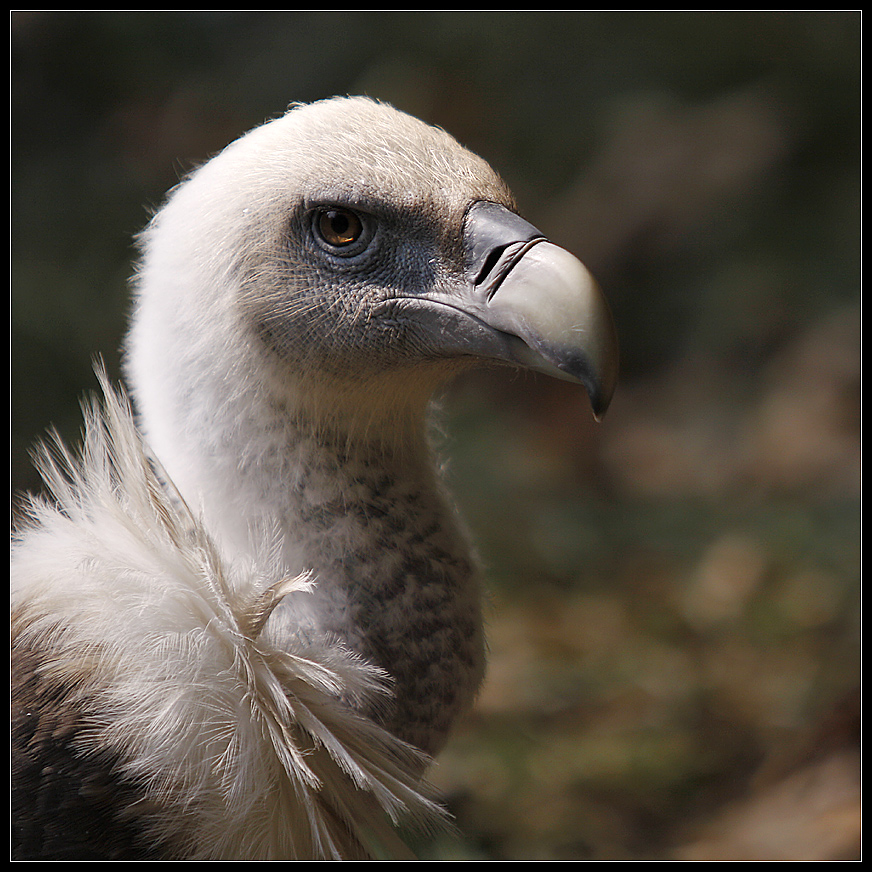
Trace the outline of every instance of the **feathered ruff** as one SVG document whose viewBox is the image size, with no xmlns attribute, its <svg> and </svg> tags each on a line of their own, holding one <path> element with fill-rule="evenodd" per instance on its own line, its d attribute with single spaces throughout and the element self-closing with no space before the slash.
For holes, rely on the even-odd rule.
<svg viewBox="0 0 872 872">
<path fill-rule="evenodd" d="M 337 859 L 403 856 L 408 853 L 390 826 L 401 818 L 429 827 L 445 822 L 443 810 L 423 793 L 419 779 L 427 760 L 354 709 L 389 691 L 383 672 L 323 640 L 296 639 L 281 649 L 269 640 L 268 618 L 287 592 L 305 590 L 318 580 L 280 577 L 273 547 L 257 566 L 229 565 L 181 497 L 162 483 L 149 460 L 126 399 L 98 372 L 105 400 L 87 406 L 82 458 L 74 459 L 56 436 L 37 460 L 54 502 L 31 498 L 27 524 L 12 546 L 13 643 L 41 651 L 47 678 L 67 688 L 88 725 L 75 742 L 81 755 L 108 751 L 120 761 L 120 775 L 145 793 L 147 811 L 141 822 L 152 844 L 163 845 L 167 854 L 187 859 Z"/>
</svg>

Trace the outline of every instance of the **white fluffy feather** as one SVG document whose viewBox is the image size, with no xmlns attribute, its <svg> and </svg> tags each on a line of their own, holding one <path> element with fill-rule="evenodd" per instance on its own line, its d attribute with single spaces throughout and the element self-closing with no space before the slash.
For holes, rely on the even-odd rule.
<svg viewBox="0 0 872 872">
<path fill-rule="evenodd" d="M 126 775 L 145 782 L 147 796 L 155 802 L 150 831 L 192 859 L 344 858 L 367 855 L 373 842 L 391 851 L 402 850 L 387 821 L 405 816 L 429 824 L 442 818 L 438 806 L 424 796 L 416 780 L 426 762 L 423 756 L 344 704 L 341 698 L 374 699 L 387 692 L 383 673 L 343 650 L 299 639 L 280 651 L 263 630 L 274 606 L 288 592 L 306 590 L 318 580 L 280 578 L 275 546 L 258 565 L 228 564 L 182 499 L 165 490 L 149 462 L 126 401 L 101 375 L 105 401 L 86 410 L 86 434 L 81 460 L 73 459 L 59 441 L 42 453 L 40 465 L 57 504 L 33 499 L 30 523 L 13 547 L 12 606 L 22 639 L 50 647 L 58 677 L 75 684 L 82 703 L 103 718 L 86 739 L 88 749 L 110 749 L 122 758 Z"/>
</svg>

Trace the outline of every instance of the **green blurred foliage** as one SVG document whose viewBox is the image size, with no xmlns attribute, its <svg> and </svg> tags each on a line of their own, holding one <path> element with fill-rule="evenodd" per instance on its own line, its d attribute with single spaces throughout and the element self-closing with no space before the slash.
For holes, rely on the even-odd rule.
<svg viewBox="0 0 872 872">
<path fill-rule="evenodd" d="M 726 802 L 746 790 L 755 766 L 813 726 L 823 711 L 858 681 L 860 378 L 860 13 L 847 12 L 31 12 L 11 13 L 12 484 L 15 491 L 39 488 L 26 451 L 51 423 L 74 442 L 80 425 L 79 398 L 94 387 L 92 358 L 99 353 L 117 377 L 138 231 L 177 179 L 243 132 L 297 102 L 343 93 L 368 93 L 445 128 L 492 163 L 511 184 L 526 216 L 589 263 L 613 304 L 622 345 L 622 381 L 613 407 L 602 426 L 592 424 L 584 398 L 566 384 L 493 372 L 470 376 L 448 390 L 440 417 L 449 476 L 489 571 L 491 671 L 479 706 L 460 729 L 432 775 L 457 817 L 461 833 L 417 846 L 424 858 L 593 859 L 668 857 Z"/>
</svg>

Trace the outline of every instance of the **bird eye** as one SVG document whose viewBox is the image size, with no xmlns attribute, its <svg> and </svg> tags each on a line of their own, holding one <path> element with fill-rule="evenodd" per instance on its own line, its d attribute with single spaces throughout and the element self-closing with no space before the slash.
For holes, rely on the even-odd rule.
<svg viewBox="0 0 872 872">
<path fill-rule="evenodd" d="M 313 228 L 316 238 L 327 250 L 337 254 L 348 254 L 357 253 L 361 246 L 356 245 L 364 235 L 365 228 L 361 219 L 356 213 L 346 209 L 335 207 L 319 209 L 315 213 L 313 219 Z"/>
</svg>

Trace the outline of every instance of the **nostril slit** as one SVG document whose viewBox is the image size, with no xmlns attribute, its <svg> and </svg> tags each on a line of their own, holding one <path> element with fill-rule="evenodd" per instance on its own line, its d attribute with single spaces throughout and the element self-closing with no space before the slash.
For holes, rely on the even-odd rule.
<svg viewBox="0 0 872 872">
<path fill-rule="evenodd" d="M 494 268 L 500 259 L 504 251 L 509 247 L 510 243 L 505 245 L 494 248 L 488 254 L 474 282 L 475 285 L 480 285 L 486 278 Z"/>
<path fill-rule="evenodd" d="M 511 242 L 505 245 L 496 247 L 488 253 L 480 270 L 475 280 L 475 285 L 479 286 L 488 281 L 487 293 L 488 299 L 492 297 L 502 282 L 529 250 L 539 243 L 547 240 L 540 235 L 528 240 Z"/>
</svg>

